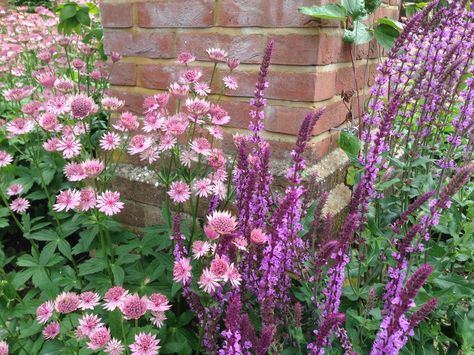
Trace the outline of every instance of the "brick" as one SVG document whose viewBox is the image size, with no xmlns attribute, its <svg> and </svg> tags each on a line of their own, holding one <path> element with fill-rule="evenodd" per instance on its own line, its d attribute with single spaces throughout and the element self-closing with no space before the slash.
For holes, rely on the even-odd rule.
<svg viewBox="0 0 474 355">
<path fill-rule="evenodd" d="M 339 68 L 337 72 L 335 86 L 336 93 L 341 93 L 342 91 L 355 90 L 354 85 L 354 78 L 352 66 L 346 66 L 348 67 Z M 370 85 L 370 80 L 374 75 L 377 65 L 378 64 L 368 64 L 367 69 L 365 63 L 356 67 L 357 87 L 359 90 L 365 86 Z"/>
<path fill-rule="evenodd" d="M 275 106 L 267 105 L 265 113 L 265 128 L 267 131 L 293 135 L 297 135 L 300 126 L 305 116 L 311 109 L 300 107 L 293 107 Z M 327 106 L 322 116 L 317 122 L 313 131 L 313 135 L 318 135 L 340 125 L 346 120 L 347 111 L 341 100 Z"/>
<path fill-rule="evenodd" d="M 268 78 L 269 86 L 265 93 L 265 97 L 273 99 L 280 99 L 292 101 L 321 101 L 333 97 L 336 93 L 335 85 L 336 77 L 336 72 L 332 71 L 328 72 L 287 72 L 270 70 Z M 254 96 L 255 85 L 258 75 L 258 71 L 244 71 L 237 69 L 232 74 L 238 82 L 239 87 L 235 90 L 226 89 L 225 94 L 229 96 L 250 97 Z M 228 75 L 228 71 L 221 71 L 219 75 L 213 90 L 217 92 L 222 82 L 221 80 L 224 75 Z"/>
<path fill-rule="evenodd" d="M 124 208 L 121 213 L 117 215 L 118 220 L 127 225 L 140 227 L 163 223 L 161 215 L 161 209 L 156 206 L 148 204 L 139 203 L 129 200 L 125 200 Z"/>
<path fill-rule="evenodd" d="M 180 27 L 210 27 L 213 23 L 215 0 L 165 0 L 163 1 L 154 1 L 140 2 L 136 3 L 137 11 L 138 26 L 146 28 L 169 27 L 177 28 Z"/>
<path fill-rule="evenodd" d="M 108 3 L 100 2 L 100 9 L 101 21 L 104 28 L 127 28 L 132 27 L 132 5 L 129 3 Z"/>
<path fill-rule="evenodd" d="M 152 58 L 174 58 L 176 54 L 174 46 L 174 33 L 167 31 L 155 31 L 151 32 L 147 31 L 132 32 L 120 31 L 104 31 L 104 38 L 105 50 L 107 54 L 113 51 L 117 52 L 125 56 L 140 56 Z"/>
<path fill-rule="evenodd" d="M 129 92 L 113 88 L 108 90 L 107 94 L 110 96 L 114 96 L 120 99 L 125 101 L 124 111 L 129 111 L 138 115 L 143 114 L 143 106 L 144 98 L 148 95 L 140 94 L 142 93 Z"/>
<path fill-rule="evenodd" d="M 247 129 L 249 122 L 249 115 L 250 107 L 248 101 L 242 101 L 231 100 L 227 101 L 221 102 L 221 106 L 230 114 L 231 120 L 227 125 L 228 127 L 241 128 Z"/>
<path fill-rule="evenodd" d="M 398 20 L 399 16 L 398 9 L 394 7 L 391 7 L 381 6 L 378 11 L 379 11 L 379 18 L 383 17 L 387 17 L 393 19 Z"/>
<path fill-rule="evenodd" d="M 134 63 L 116 62 L 113 66 L 110 76 L 110 84 L 114 85 L 131 86 L 136 86 L 136 66 Z"/>
<path fill-rule="evenodd" d="M 275 35 L 271 36 L 275 41 L 275 48 L 271 62 L 275 64 L 308 65 L 324 65 L 351 61 L 351 45 L 342 41 L 342 31 L 337 30 L 331 33 L 307 34 L 295 34 Z M 370 58 L 375 58 L 377 54 L 374 45 L 370 46 L 369 52 L 369 44 L 365 44 L 357 46 L 357 54 L 354 59 L 365 59 L 368 53 Z"/>
<path fill-rule="evenodd" d="M 113 180 L 112 185 L 114 189 L 120 191 L 123 198 L 127 200 L 132 200 L 134 201 L 148 204 L 153 203 L 159 204 L 162 200 L 166 191 L 162 185 L 157 187 L 151 184 L 146 183 L 142 182 L 132 181 L 122 177 L 117 177 Z"/>
<path fill-rule="evenodd" d="M 265 39 L 263 34 L 231 35 L 227 34 L 215 33 L 188 32 L 177 33 L 176 53 L 187 52 L 191 52 L 199 60 L 209 61 L 206 51 L 208 48 L 217 47 L 224 49 L 229 53 L 229 56 L 240 59 L 242 63 L 260 63 L 262 57 L 263 47 L 265 43 Z"/>
<path fill-rule="evenodd" d="M 269 0 L 265 1 L 245 0 L 222 0 L 217 25 L 229 27 L 298 27 L 311 26 L 311 18 L 298 12 L 298 8 L 302 6 L 311 6 L 316 4 L 313 0 Z"/>
</svg>

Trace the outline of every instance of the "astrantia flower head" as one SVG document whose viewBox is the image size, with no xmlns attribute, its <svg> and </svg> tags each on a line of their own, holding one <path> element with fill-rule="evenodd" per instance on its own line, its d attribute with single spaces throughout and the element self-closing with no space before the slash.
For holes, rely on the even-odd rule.
<svg viewBox="0 0 474 355">
<path fill-rule="evenodd" d="M 78 295 L 72 292 L 63 292 L 56 298 L 54 303 L 55 305 L 55 310 L 60 313 L 65 314 L 67 314 L 76 311 L 79 307 L 81 301 Z"/>
<path fill-rule="evenodd" d="M 128 294 L 128 291 L 124 289 L 125 288 L 118 286 L 116 286 L 111 288 L 105 293 L 104 297 L 105 305 L 104 303 L 104 308 L 109 311 L 113 311 L 114 310 L 121 305 L 124 300 Z"/>
<path fill-rule="evenodd" d="M 201 77 L 202 77 L 202 73 L 200 70 L 196 69 L 189 69 L 191 70 L 186 70 L 181 76 L 179 80 L 182 84 L 190 84 L 198 82 Z"/>
<path fill-rule="evenodd" d="M 194 83 L 194 91 L 200 96 L 207 96 L 211 91 L 208 84 L 207 83 L 203 83 L 197 82 L 198 83 Z"/>
<path fill-rule="evenodd" d="M 214 292 L 219 285 L 218 280 L 219 282 L 219 278 L 215 275 L 213 273 L 210 269 L 207 268 L 203 270 L 203 271 L 199 281 L 198 282 L 199 287 L 208 293 Z"/>
<path fill-rule="evenodd" d="M 267 235 L 259 228 L 256 228 L 251 231 L 250 239 L 252 243 L 259 245 L 266 243 L 267 239 Z"/>
<path fill-rule="evenodd" d="M 202 178 L 204 179 L 196 180 L 194 183 L 192 188 L 195 193 L 198 197 L 202 197 L 205 198 L 205 197 L 209 196 L 212 190 L 212 184 L 211 180 L 207 178 Z"/>
<path fill-rule="evenodd" d="M 183 181 L 176 181 L 171 184 L 168 194 L 174 203 L 182 203 L 187 201 L 190 197 L 190 190 L 188 184 Z"/>
<path fill-rule="evenodd" d="M 192 269 L 189 258 L 180 258 L 179 260 L 175 261 L 175 263 L 173 269 L 173 280 L 178 283 L 185 285 L 191 280 L 191 271 Z"/>
<path fill-rule="evenodd" d="M 9 349 L 9 348 L 8 344 L 4 341 L 0 341 L 0 355 L 8 355 Z"/>
<path fill-rule="evenodd" d="M 156 336 L 149 333 L 140 333 L 135 336 L 135 342 L 129 346 L 131 351 L 131 355 L 157 355 L 160 348 L 158 339 L 156 339 Z"/>
<path fill-rule="evenodd" d="M 210 105 L 208 101 L 201 99 L 197 98 L 193 99 L 189 98 L 186 101 L 186 106 L 189 112 L 190 113 L 198 117 L 201 116 L 205 115 L 209 111 L 210 107 Z"/>
<path fill-rule="evenodd" d="M 80 192 L 80 202 L 78 208 L 79 210 L 83 211 L 87 211 L 95 207 L 96 205 L 96 194 L 94 188 L 90 187 L 79 190 L 81 191 Z"/>
<path fill-rule="evenodd" d="M 120 304 L 120 309 L 126 319 L 138 319 L 143 316 L 146 312 L 148 308 L 148 302 L 145 297 L 141 297 L 136 294 L 132 295 L 126 296 L 121 305 Z"/>
<path fill-rule="evenodd" d="M 231 90 L 237 90 L 238 86 L 237 80 L 234 77 L 230 76 L 226 76 L 223 78 L 224 86 L 227 88 Z"/>
<path fill-rule="evenodd" d="M 53 210 L 58 211 L 56 212 L 64 211 L 66 212 L 77 207 L 79 207 L 78 206 L 80 202 L 80 195 L 79 191 L 75 190 L 67 189 L 69 190 L 64 190 L 60 192 L 56 198 L 56 204 L 53 205 Z"/>
<path fill-rule="evenodd" d="M 88 178 L 92 178 L 95 177 L 101 173 L 104 169 L 105 168 L 104 163 L 97 159 L 91 159 L 84 161 L 81 165 L 85 173 Z"/>
<path fill-rule="evenodd" d="M 210 243 L 206 241 L 196 241 L 192 243 L 192 248 L 193 258 L 195 259 L 199 259 L 205 255 L 210 251 L 211 247 Z"/>
<path fill-rule="evenodd" d="M 106 346 L 105 345 L 104 351 L 106 354 L 113 355 L 120 355 L 124 352 L 125 348 L 122 344 L 122 342 L 121 341 L 114 338 L 112 338 Z"/>
<path fill-rule="evenodd" d="M 137 117 L 131 113 L 129 112 L 125 112 L 121 114 L 119 121 L 115 124 L 112 126 L 116 129 L 123 132 L 133 131 L 139 128 L 139 122 Z"/>
<path fill-rule="evenodd" d="M 97 198 L 97 208 L 102 212 L 109 216 L 119 213 L 124 207 L 124 203 L 120 201 L 120 192 L 106 191 Z"/>
<path fill-rule="evenodd" d="M 218 233 L 211 227 L 207 224 L 203 227 L 205 235 L 211 240 L 215 240 L 219 238 L 219 233 Z"/>
<path fill-rule="evenodd" d="M 97 106 L 94 102 L 93 99 L 87 96 L 80 94 L 70 98 L 70 107 L 71 113 L 73 117 L 78 119 L 82 119 L 88 116 L 97 112 Z"/>
<path fill-rule="evenodd" d="M 164 118 L 159 113 L 151 112 L 144 117 L 143 124 L 143 130 L 148 133 L 154 132 L 160 130 L 162 127 L 164 123 Z"/>
<path fill-rule="evenodd" d="M 226 273 L 224 277 L 224 280 L 230 282 L 230 284 L 234 287 L 239 287 L 241 283 L 242 279 L 240 274 L 238 270 L 233 263 L 228 268 Z"/>
<path fill-rule="evenodd" d="M 121 140 L 119 135 L 113 132 L 108 132 L 103 135 L 99 143 L 100 143 L 100 147 L 104 150 L 108 151 L 113 150 L 119 147 L 120 145 Z"/>
<path fill-rule="evenodd" d="M 78 325 L 76 334 L 78 333 L 82 335 L 82 337 L 81 338 L 86 336 L 90 336 L 91 332 L 100 327 L 103 327 L 103 324 L 100 319 L 99 316 L 91 314 L 86 314 L 80 318 L 79 321 L 79 325 Z"/>
<path fill-rule="evenodd" d="M 130 155 L 134 155 L 142 152 L 149 148 L 153 142 L 151 138 L 140 134 L 141 135 L 136 135 L 130 140 L 128 148 L 128 151 Z"/>
<path fill-rule="evenodd" d="M 189 85 L 185 84 L 181 84 L 177 82 L 175 82 L 171 84 L 169 90 L 172 95 L 176 97 L 186 97 L 188 94 L 190 89 Z"/>
<path fill-rule="evenodd" d="M 66 79 L 57 79 L 54 84 L 54 87 L 59 91 L 63 93 L 68 93 L 74 90 L 74 83 L 72 80 Z"/>
<path fill-rule="evenodd" d="M 195 139 L 190 143 L 190 148 L 196 152 L 196 153 L 204 155 L 209 155 L 210 153 L 211 146 L 210 142 L 205 138 L 203 137 L 199 137 Z"/>
<path fill-rule="evenodd" d="M 212 104 L 210 108 L 209 113 L 210 114 L 212 123 L 216 125 L 224 125 L 230 122 L 230 116 L 228 116 L 228 112 L 224 110 L 221 106 L 214 104 Z"/>
<path fill-rule="evenodd" d="M 167 135 L 178 136 L 183 134 L 188 126 L 188 121 L 186 115 L 182 114 L 178 114 L 168 118 L 168 119 L 163 126 L 162 129 Z"/>
<path fill-rule="evenodd" d="M 87 310 L 88 309 L 93 310 L 95 306 L 97 306 L 99 303 L 100 298 L 98 294 L 94 292 L 88 291 L 87 291 L 80 294 L 80 301 L 79 308 L 83 310 Z"/>
<path fill-rule="evenodd" d="M 89 336 L 89 341 L 87 344 L 89 349 L 93 350 L 97 350 L 102 348 L 103 347 L 108 343 L 111 338 L 110 331 L 105 327 L 99 327 L 94 330 L 93 330 Z"/>
<path fill-rule="evenodd" d="M 47 301 L 43 303 L 36 309 L 36 317 L 37 321 L 41 324 L 45 324 L 51 317 L 53 315 L 54 309 L 54 303 L 51 301 Z"/>
<path fill-rule="evenodd" d="M 24 87 L 18 88 L 8 89 L 3 92 L 3 96 L 4 96 L 6 101 L 16 101 L 14 102 L 20 101 L 28 97 L 33 93 L 34 89 L 34 88 L 30 86 L 26 86 Z"/>
<path fill-rule="evenodd" d="M 240 63 L 240 60 L 233 58 L 227 58 L 226 61 L 227 65 L 231 71 L 232 71 L 238 67 Z"/>
<path fill-rule="evenodd" d="M 164 323 L 167 318 L 165 312 L 152 312 L 152 317 L 151 315 L 150 320 L 157 328 L 161 328 L 164 324 Z"/>
<path fill-rule="evenodd" d="M 124 105 L 124 101 L 121 100 L 115 97 L 104 97 L 101 101 L 103 107 L 108 111 L 115 112 L 120 110 Z"/>
<path fill-rule="evenodd" d="M 57 141 L 56 148 L 57 150 L 62 152 L 64 158 L 69 159 L 77 156 L 80 154 L 82 145 L 81 144 L 74 136 L 68 135 L 70 136 L 63 136 L 63 138 Z"/>
<path fill-rule="evenodd" d="M 51 138 L 50 139 L 43 143 L 43 147 L 46 151 L 51 152 L 56 152 L 59 143 L 59 139 L 55 137 Z"/>
<path fill-rule="evenodd" d="M 11 210 L 17 213 L 22 213 L 26 212 L 29 207 L 30 207 L 30 203 L 27 199 L 20 197 L 17 198 L 11 202 L 10 206 Z"/>
<path fill-rule="evenodd" d="M 216 256 L 211 263 L 210 271 L 218 278 L 223 279 L 227 272 L 229 265 L 227 261 L 223 257 L 217 256 Z"/>
<path fill-rule="evenodd" d="M 235 217 L 231 215 L 231 213 L 227 211 L 214 211 L 211 215 L 207 217 L 208 221 L 208 225 L 216 232 L 222 235 L 230 234 L 234 232 L 237 226 L 237 223 Z"/>
<path fill-rule="evenodd" d="M 179 54 L 176 61 L 177 61 L 177 63 L 186 65 L 187 64 L 192 62 L 196 59 L 191 53 L 187 52 L 184 52 Z"/>
<path fill-rule="evenodd" d="M 197 153 L 191 150 L 183 150 L 180 155 L 180 162 L 185 166 L 189 168 L 190 168 L 193 162 L 197 162 L 198 160 L 198 158 Z"/>
<path fill-rule="evenodd" d="M 47 113 L 41 115 L 39 119 L 39 123 L 40 127 L 47 131 L 52 132 L 59 132 L 61 128 L 61 126 L 56 116 L 53 114 L 47 112 Z"/>
<path fill-rule="evenodd" d="M 82 164 L 74 163 L 70 162 L 72 163 L 67 163 L 64 168 L 64 173 L 69 181 L 80 181 L 86 178 L 87 176 L 83 168 Z"/>
<path fill-rule="evenodd" d="M 8 189 L 7 190 L 7 195 L 10 196 L 20 195 L 22 193 L 23 189 L 23 185 L 21 184 L 16 183 L 11 185 L 10 185 Z"/>
<path fill-rule="evenodd" d="M 238 249 L 242 251 L 246 251 L 247 249 L 248 244 L 247 239 L 243 236 L 239 236 L 235 238 L 234 238 L 232 242 L 233 245 Z"/>
<path fill-rule="evenodd" d="M 60 324 L 57 322 L 56 321 L 49 323 L 43 330 L 43 336 L 46 340 L 53 339 L 60 333 Z"/>
<path fill-rule="evenodd" d="M 68 99 L 63 95 L 58 95 L 48 100 L 44 106 L 45 110 L 50 113 L 56 115 L 62 115 L 68 113 L 70 109 L 70 107 Z"/>
<path fill-rule="evenodd" d="M 17 118 L 12 121 L 8 122 L 6 128 L 9 133 L 11 137 L 18 135 L 25 134 L 32 131 L 35 125 L 33 121 L 21 118 Z"/>
<path fill-rule="evenodd" d="M 164 295 L 160 293 L 154 293 L 149 296 L 148 297 L 148 309 L 154 312 L 163 312 L 168 310 L 172 307 L 169 303 L 168 298 Z"/>
<path fill-rule="evenodd" d="M 3 167 L 7 166 L 13 161 L 13 157 L 8 153 L 4 151 L 0 150 L 0 168 Z"/>
<path fill-rule="evenodd" d="M 168 93 L 160 93 L 162 94 L 158 94 L 151 96 L 145 98 L 144 103 L 145 113 L 149 113 L 149 112 L 162 109 L 162 110 L 165 109 L 169 101 L 170 97 Z"/>
<path fill-rule="evenodd" d="M 210 48 L 206 51 L 210 59 L 214 61 L 225 61 L 228 54 L 227 52 L 222 49 L 218 48 Z"/>
</svg>

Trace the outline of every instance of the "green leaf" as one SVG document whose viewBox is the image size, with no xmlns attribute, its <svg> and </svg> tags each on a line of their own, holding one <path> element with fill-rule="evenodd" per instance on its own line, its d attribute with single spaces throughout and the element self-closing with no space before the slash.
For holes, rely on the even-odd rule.
<svg viewBox="0 0 474 355">
<path fill-rule="evenodd" d="M 400 32 L 403 31 L 404 25 L 400 22 L 396 20 L 389 18 L 381 18 L 377 20 L 378 25 L 379 24 L 384 24 L 389 26 Z"/>
<path fill-rule="evenodd" d="M 59 250 L 67 259 L 72 260 L 71 246 L 70 245 L 65 239 L 60 239 L 58 242 L 58 248 Z"/>
<path fill-rule="evenodd" d="M 358 18 L 362 17 L 366 14 L 364 0 L 342 0 L 341 2 L 342 6 L 346 9 L 348 14 L 352 16 L 353 20 L 357 20 Z"/>
<path fill-rule="evenodd" d="M 39 263 L 41 266 L 45 266 L 50 260 L 53 256 L 56 249 L 58 245 L 58 241 L 51 241 L 45 246 L 41 252 L 40 257 Z"/>
<path fill-rule="evenodd" d="M 345 21 L 348 15 L 346 8 L 338 4 L 324 4 L 326 5 L 319 6 L 303 7 L 299 8 L 299 12 L 306 15 L 322 19 L 332 20 Z"/>
<path fill-rule="evenodd" d="M 122 338 L 122 330 L 121 326 L 123 321 L 122 316 L 119 310 L 115 310 L 109 313 L 108 317 L 108 321 L 107 323 L 109 326 L 113 337 L 120 339 Z"/>
<path fill-rule="evenodd" d="M 359 138 L 353 134 L 349 132 L 345 131 L 341 131 L 341 133 L 339 137 L 337 142 L 340 148 L 350 157 L 357 157 L 359 153 L 361 146 L 361 144 Z"/>
<path fill-rule="evenodd" d="M 63 8 L 61 9 L 60 13 L 60 17 L 61 21 L 64 21 L 68 19 L 72 18 L 76 15 L 77 11 L 77 5 L 72 3 L 70 4 L 65 4 Z"/>
<path fill-rule="evenodd" d="M 49 229 L 45 229 L 39 231 L 32 234 L 26 235 L 24 236 L 28 239 L 32 239 L 40 241 L 52 241 L 58 239 L 58 235 L 57 234 L 54 230 Z"/>
<path fill-rule="evenodd" d="M 107 267 L 107 263 L 103 259 L 99 258 L 93 258 L 86 261 L 79 266 L 79 276 L 83 276 L 96 273 L 102 271 Z"/>
<path fill-rule="evenodd" d="M 123 283 L 124 278 L 125 274 L 123 269 L 121 266 L 114 264 L 111 267 L 114 278 L 115 285 L 122 285 Z"/>
<path fill-rule="evenodd" d="M 390 50 L 394 43 L 396 39 L 399 35 L 399 31 L 394 28 L 390 25 L 385 24 L 381 23 L 381 24 L 374 28 L 374 35 L 379 44 L 387 50 Z"/>
<path fill-rule="evenodd" d="M 17 260 L 17 265 L 23 267 L 34 267 L 38 266 L 38 262 L 30 255 L 21 255 Z"/>
<path fill-rule="evenodd" d="M 372 41 L 373 35 L 371 31 L 366 25 L 359 21 L 355 21 L 353 30 L 345 30 L 344 32 L 343 41 L 347 43 L 363 44 Z"/>
<path fill-rule="evenodd" d="M 178 283 L 174 282 L 173 281 L 171 292 L 171 297 L 174 297 L 178 291 L 182 288 L 182 285 Z"/>
<path fill-rule="evenodd" d="M 365 0 L 364 4 L 365 8 L 365 10 L 369 13 L 373 12 L 375 10 L 381 6 L 382 0 Z"/>
<path fill-rule="evenodd" d="M 98 226 L 92 226 L 91 228 L 83 231 L 79 233 L 80 237 L 79 242 L 73 247 L 72 254 L 75 255 L 89 251 L 89 248 L 96 235 L 98 234 Z"/>
<path fill-rule="evenodd" d="M 91 21 L 90 19 L 89 12 L 87 7 L 83 7 L 78 11 L 76 15 L 76 20 L 77 18 L 78 22 L 85 26 L 90 26 Z"/>
</svg>

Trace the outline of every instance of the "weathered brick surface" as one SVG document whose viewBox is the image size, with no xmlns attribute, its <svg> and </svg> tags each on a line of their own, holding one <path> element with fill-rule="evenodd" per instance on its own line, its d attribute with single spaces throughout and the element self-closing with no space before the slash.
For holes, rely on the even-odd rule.
<svg viewBox="0 0 474 355">
<path fill-rule="evenodd" d="M 142 115 L 144 97 L 167 89 L 170 83 L 177 80 L 184 67 L 176 64 L 173 59 L 181 52 L 192 52 L 198 60 L 190 66 L 203 69 L 205 80 L 209 80 L 213 66 L 206 53 L 207 48 L 222 48 L 243 63 L 231 74 L 238 80 L 238 90 L 224 90 L 220 103 L 229 113 L 232 120 L 225 129 L 222 147 L 228 152 L 235 152 L 231 134 L 245 132 L 249 122 L 249 100 L 253 95 L 265 44 L 270 38 L 276 42 L 268 78 L 269 86 L 264 94 L 268 101 L 265 111 L 265 136 L 270 143 L 273 159 L 289 159 L 289 151 L 293 149 L 299 127 L 304 117 L 312 108 L 326 106 L 325 112 L 316 125 L 306 155 L 311 165 L 335 149 L 339 132 L 333 128 L 346 124 L 347 111 L 340 97 L 341 91 L 355 90 L 352 64 L 356 68 L 355 82 L 360 94 L 360 105 L 363 106 L 363 88 L 373 83 L 377 53 L 374 42 L 354 47 L 342 41 L 343 30 L 338 21 L 316 21 L 298 12 L 298 7 L 340 2 L 337 0 L 101 0 L 101 7 L 104 30 L 105 52 L 117 51 L 126 58 L 117 64 L 111 78 L 112 87 L 107 93 L 126 101 L 125 109 Z M 160 210 L 152 206 L 160 202 L 160 191 L 152 186 L 118 181 L 119 187 L 128 203 L 123 217 L 124 223 L 134 226 L 157 223 Z M 398 18 L 397 0 L 383 0 L 383 5 L 371 18 L 391 17 Z M 214 100 L 219 92 L 222 78 L 229 73 L 225 64 L 219 64 L 212 89 Z M 135 156 L 125 160 L 128 164 L 142 165 Z"/>
<path fill-rule="evenodd" d="M 209 27 L 213 25 L 215 0 L 163 0 L 159 1 L 151 1 L 139 2 L 136 4 L 137 8 L 137 26 L 147 28 L 172 27 Z"/>
<path fill-rule="evenodd" d="M 101 2 L 100 7 L 101 19 L 103 27 L 108 28 L 128 28 L 133 26 L 132 18 L 132 3 L 107 3 Z"/>
</svg>

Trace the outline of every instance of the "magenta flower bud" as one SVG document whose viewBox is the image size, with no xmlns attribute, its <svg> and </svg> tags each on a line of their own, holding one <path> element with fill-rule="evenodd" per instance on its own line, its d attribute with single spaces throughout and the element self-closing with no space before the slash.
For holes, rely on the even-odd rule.
<svg viewBox="0 0 474 355">
<path fill-rule="evenodd" d="M 110 56 L 113 63 L 115 63 L 121 60 L 122 58 L 121 54 L 117 52 L 111 52 Z"/>
<path fill-rule="evenodd" d="M 211 240 L 215 240 L 219 238 L 219 234 L 215 231 L 208 225 L 206 224 L 204 227 L 204 231 L 207 237 Z"/>
</svg>

